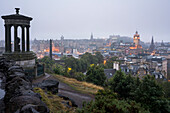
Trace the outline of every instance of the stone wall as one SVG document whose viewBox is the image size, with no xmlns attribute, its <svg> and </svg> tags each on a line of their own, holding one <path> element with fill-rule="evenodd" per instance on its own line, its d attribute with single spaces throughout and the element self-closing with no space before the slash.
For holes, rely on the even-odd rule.
<svg viewBox="0 0 170 113">
<path fill-rule="evenodd" d="M 4 100 L 5 108 L 4 112 L 7 113 L 49 113 L 49 109 L 47 107 L 41 100 L 41 98 L 39 94 L 33 92 L 32 84 L 31 83 L 26 77 L 23 68 L 15 64 L 15 62 L 7 61 L 6 59 L 2 58 L 0 58 L 0 72 L 4 74 L 6 83 L 5 84 L 5 95 Z"/>
<path fill-rule="evenodd" d="M 16 61 L 16 65 L 17 64 L 23 67 L 35 67 L 35 59 L 31 59 L 33 60 L 26 60 L 20 61 Z"/>
</svg>

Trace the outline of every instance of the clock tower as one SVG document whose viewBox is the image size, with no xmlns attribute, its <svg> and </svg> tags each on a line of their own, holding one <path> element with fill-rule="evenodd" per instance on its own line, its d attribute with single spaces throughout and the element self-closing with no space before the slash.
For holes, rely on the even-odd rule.
<svg viewBox="0 0 170 113">
<path fill-rule="evenodd" d="M 139 36 L 138 31 L 136 31 L 136 33 L 134 35 L 133 41 L 133 45 L 130 45 L 132 46 L 128 48 L 130 48 L 130 52 L 128 53 L 133 54 L 137 55 L 138 53 L 142 53 L 142 46 L 140 44 L 140 34 Z"/>
<path fill-rule="evenodd" d="M 139 36 L 138 31 L 136 31 L 136 34 L 135 34 L 133 39 L 135 46 L 139 46 L 140 44 L 140 34 Z"/>
</svg>

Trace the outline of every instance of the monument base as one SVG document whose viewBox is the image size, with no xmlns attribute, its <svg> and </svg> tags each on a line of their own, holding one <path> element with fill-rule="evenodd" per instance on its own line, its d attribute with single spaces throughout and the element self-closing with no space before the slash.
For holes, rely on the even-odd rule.
<svg viewBox="0 0 170 113">
<path fill-rule="evenodd" d="M 35 66 L 35 62 L 36 54 L 33 52 L 11 52 L 7 53 L 7 52 L 3 54 L 3 57 L 7 58 L 5 59 L 16 61 L 16 64 L 18 64 L 22 67 L 24 68 L 27 67 L 34 67 Z"/>
<path fill-rule="evenodd" d="M 16 65 L 17 64 L 24 68 L 27 67 L 34 67 L 35 65 L 35 59 L 31 59 L 33 60 L 28 60 L 20 61 L 16 61 Z"/>
</svg>

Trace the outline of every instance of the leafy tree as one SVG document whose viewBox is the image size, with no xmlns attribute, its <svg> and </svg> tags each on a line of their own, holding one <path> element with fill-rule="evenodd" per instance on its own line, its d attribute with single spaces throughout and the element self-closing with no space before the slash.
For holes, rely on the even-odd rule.
<svg viewBox="0 0 170 113">
<path fill-rule="evenodd" d="M 73 69 L 74 71 L 79 72 L 86 72 L 87 68 L 91 65 L 89 64 L 96 64 L 100 63 L 98 61 L 102 62 L 102 57 L 100 53 L 97 53 L 97 58 L 96 56 L 91 54 L 92 53 L 86 53 L 79 59 L 77 59 L 73 57 L 64 57 L 60 59 L 63 60 L 65 63 L 65 67 L 67 68 L 69 67 Z"/>
<path fill-rule="evenodd" d="M 99 64 L 103 64 L 104 59 L 102 54 L 100 52 L 96 52 L 95 55 L 97 59 Z"/>
<path fill-rule="evenodd" d="M 130 75 L 126 75 L 120 70 L 121 71 L 117 71 L 117 72 L 114 76 L 109 82 L 111 91 L 112 91 L 118 94 L 118 97 L 122 99 L 128 99 L 133 100 L 139 103 L 141 103 L 142 107 L 149 110 L 151 112 L 157 113 L 166 112 L 166 113 L 170 112 L 169 102 L 168 100 L 164 98 L 163 90 L 161 86 L 156 82 L 154 77 L 148 75 L 141 79 L 133 77 Z"/>
<path fill-rule="evenodd" d="M 127 100 L 129 101 L 123 100 L 119 100 L 116 95 L 116 94 L 108 90 L 102 90 L 98 92 L 95 97 L 95 101 L 91 101 L 91 102 L 84 105 L 83 109 L 77 111 L 80 113 L 149 113 L 149 112 L 145 110 L 145 109 L 141 107 L 141 104 L 137 103 L 134 101 Z"/>
<path fill-rule="evenodd" d="M 135 83 L 134 77 L 133 77 L 130 75 L 126 75 L 120 70 L 116 72 L 116 73 L 110 81 L 109 80 L 110 89 L 115 92 L 119 94 L 118 95 L 122 98 L 130 98 L 131 94 L 131 92 L 135 87 L 134 83 Z"/>
<path fill-rule="evenodd" d="M 45 64 L 46 68 L 51 68 L 55 62 L 54 59 L 50 59 L 50 57 L 48 56 L 43 57 L 41 60 L 40 58 L 40 62 Z"/>
<path fill-rule="evenodd" d="M 97 66 L 93 64 L 94 65 L 91 65 L 87 71 L 86 75 L 87 77 L 86 76 L 86 81 L 89 82 L 93 83 L 97 85 L 104 86 L 106 78 L 106 77 L 104 73 L 104 69 L 99 66 Z"/>
<path fill-rule="evenodd" d="M 75 72 L 74 74 L 74 78 L 78 80 L 79 81 L 85 81 L 86 77 L 82 72 Z"/>
<path fill-rule="evenodd" d="M 162 87 L 165 94 L 166 95 L 164 96 L 170 100 L 170 82 L 166 81 L 162 81 L 161 83 L 160 81 L 160 84 Z"/>
<path fill-rule="evenodd" d="M 149 75 L 146 76 L 142 79 L 140 84 L 138 88 L 137 87 L 134 93 L 134 97 L 135 101 L 136 101 L 141 103 L 143 107 L 147 109 L 147 108 L 152 112 L 157 113 L 164 112 L 162 113 L 166 112 L 166 113 L 170 112 L 170 108 L 169 104 L 170 104 L 168 100 L 164 98 L 163 90 L 161 86 L 155 81 L 155 78 Z"/>
<path fill-rule="evenodd" d="M 54 67 L 53 65 L 53 70 L 55 74 L 64 75 L 65 73 L 65 68 L 61 65 L 57 64 L 56 63 Z"/>
<path fill-rule="evenodd" d="M 95 56 L 90 53 L 87 52 L 83 55 L 82 55 L 81 59 L 84 59 L 89 65 L 92 64 L 98 64 L 98 59 L 95 57 L 97 56 Z"/>
<path fill-rule="evenodd" d="M 52 70 L 55 63 L 55 60 L 50 58 L 49 56 L 46 56 L 39 60 L 41 62 L 39 63 L 44 63 L 45 65 L 45 72 L 49 73 L 53 73 L 53 70 Z"/>
</svg>

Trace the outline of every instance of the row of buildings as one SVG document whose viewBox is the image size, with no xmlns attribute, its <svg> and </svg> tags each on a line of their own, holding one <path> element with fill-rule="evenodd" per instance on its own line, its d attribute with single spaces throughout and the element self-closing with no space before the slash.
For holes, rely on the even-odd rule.
<svg viewBox="0 0 170 113">
<path fill-rule="evenodd" d="M 160 79 L 167 79 L 168 81 L 170 74 L 170 43 L 163 43 L 163 41 L 160 43 L 154 43 L 154 39 L 152 36 L 151 42 L 150 44 L 146 44 L 140 40 L 140 36 L 138 32 L 136 31 L 133 37 L 134 38 L 126 37 L 122 37 L 118 35 L 112 35 L 107 39 L 97 39 L 93 37 L 93 34 L 91 34 L 90 39 L 65 39 L 64 36 L 61 36 L 60 40 L 53 40 L 52 43 L 52 57 L 57 60 L 60 60 L 61 57 L 65 55 L 68 56 L 72 56 L 76 58 L 80 58 L 78 57 L 86 52 L 92 53 L 93 54 L 98 51 L 101 52 L 104 57 L 105 61 L 108 61 L 108 59 L 113 57 L 117 57 L 117 61 L 114 62 L 112 72 L 116 70 L 121 69 L 126 73 L 130 73 L 134 75 L 138 75 L 141 77 L 147 74 L 150 74 Z M 45 56 L 49 56 L 50 48 L 50 40 L 40 40 L 34 39 L 31 43 L 31 50 L 36 53 L 37 57 L 38 58 L 42 58 Z M 3 41 L 1 41 L 0 45 L 4 46 L 3 45 Z M 122 61 L 118 64 L 118 61 Z M 112 74 L 107 74 L 110 75 L 114 75 Z"/>
</svg>

